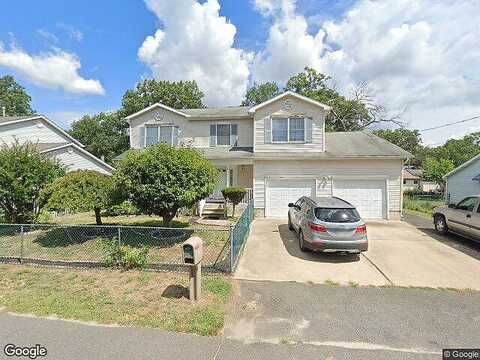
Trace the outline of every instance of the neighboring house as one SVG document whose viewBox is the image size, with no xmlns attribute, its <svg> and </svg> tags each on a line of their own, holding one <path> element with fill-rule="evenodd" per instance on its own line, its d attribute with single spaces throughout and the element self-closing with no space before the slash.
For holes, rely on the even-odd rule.
<svg viewBox="0 0 480 360">
<path fill-rule="evenodd" d="M 424 170 L 410 167 L 405 167 L 402 174 L 403 176 L 403 191 L 411 191 L 430 192 L 434 192 L 440 190 L 439 186 L 435 183 L 430 181 L 426 181 L 422 180 L 423 171 Z"/>
<path fill-rule="evenodd" d="M 447 203 L 457 203 L 464 198 L 468 196 L 480 194 L 480 154 L 479 154 L 456 168 L 444 176 L 445 184 L 445 199 Z"/>
<path fill-rule="evenodd" d="M 19 142 L 29 142 L 36 145 L 39 151 L 49 157 L 56 157 L 62 164 L 66 166 L 68 171 L 81 170 L 94 170 L 106 174 L 111 174 L 114 168 L 84 149 L 83 145 L 50 120 L 42 115 L 31 115 L 33 116 L 11 117 L 0 117 L 0 144 L 5 144 L 10 145 L 17 140 Z"/>
<path fill-rule="evenodd" d="M 200 149 L 221 172 L 221 177 L 211 197 L 221 197 L 220 190 L 228 186 L 239 186 L 247 188 L 249 196 L 253 198 L 257 215 L 272 217 L 286 217 L 289 202 L 293 202 L 303 195 L 323 196 L 328 195 L 338 196 L 354 204 L 365 218 L 399 219 L 401 215 L 403 161 L 411 154 L 402 149 L 368 132 L 325 132 L 325 118 L 331 107 L 291 92 L 287 92 L 254 107 L 232 107 L 176 110 L 159 103 L 153 105 L 126 118 L 130 125 L 130 146 L 134 149 L 141 149 L 149 145 L 164 142 L 178 146 L 190 146 Z"/>
</svg>

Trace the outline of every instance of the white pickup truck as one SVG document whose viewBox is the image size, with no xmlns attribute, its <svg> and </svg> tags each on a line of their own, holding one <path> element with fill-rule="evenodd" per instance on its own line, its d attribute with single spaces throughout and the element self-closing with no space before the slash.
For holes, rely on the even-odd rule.
<svg viewBox="0 0 480 360">
<path fill-rule="evenodd" d="M 433 213 L 433 218 L 435 229 L 439 232 L 444 234 L 450 231 L 457 234 L 464 236 L 476 241 L 480 241 L 480 195 L 466 197 L 457 204 L 450 204 L 434 208 Z"/>
</svg>

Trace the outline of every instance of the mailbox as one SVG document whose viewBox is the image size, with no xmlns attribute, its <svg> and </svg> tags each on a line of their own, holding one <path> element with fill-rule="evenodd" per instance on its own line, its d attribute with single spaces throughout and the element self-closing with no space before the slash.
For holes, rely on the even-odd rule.
<svg viewBox="0 0 480 360">
<path fill-rule="evenodd" d="M 196 265 L 200 263 L 203 257 L 203 245 L 202 240 L 198 237 L 191 237 L 183 243 L 183 259 L 185 264 Z"/>
</svg>

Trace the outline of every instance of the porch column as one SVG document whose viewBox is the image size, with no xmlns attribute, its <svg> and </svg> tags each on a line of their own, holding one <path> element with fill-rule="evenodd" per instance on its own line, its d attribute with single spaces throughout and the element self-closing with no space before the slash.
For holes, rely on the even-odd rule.
<svg viewBox="0 0 480 360">
<path fill-rule="evenodd" d="M 229 187 L 233 185 L 231 184 L 230 183 L 230 164 L 227 164 L 226 168 L 226 172 L 227 182 L 226 180 L 227 187 Z"/>
</svg>

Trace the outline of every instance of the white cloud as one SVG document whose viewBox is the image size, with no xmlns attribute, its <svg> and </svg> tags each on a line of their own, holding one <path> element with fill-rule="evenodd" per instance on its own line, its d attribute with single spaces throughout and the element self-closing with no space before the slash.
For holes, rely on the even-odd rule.
<svg viewBox="0 0 480 360">
<path fill-rule="evenodd" d="M 394 109 L 408 108 L 405 117 L 411 127 L 424 128 L 457 120 L 480 113 L 480 79 L 479 70 L 480 48 L 477 43 L 480 36 L 480 26 L 471 16 L 480 13 L 480 4 L 479 0 L 443 1 L 411 0 L 381 1 L 359 0 L 342 19 L 323 23 L 317 32 L 309 34 L 305 17 L 296 9 L 294 0 L 255 0 L 254 4 L 259 11 L 272 22 L 265 50 L 256 55 L 252 70 L 254 79 L 258 81 L 275 80 L 284 83 L 288 77 L 308 66 L 331 75 L 337 80 L 339 89 L 344 91 L 359 81 L 368 81 L 375 90 L 381 101 Z M 426 143 L 446 140 L 450 133 L 446 130 L 425 133 Z M 479 124 L 464 124 L 456 130 L 456 134 L 467 132 Z"/>
<path fill-rule="evenodd" d="M 58 43 L 58 37 L 54 34 L 44 29 L 37 29 L 37 34 L 49 42 L 54 43 Z"/>
<path fill-rule="evenodd" d="M 70 38 L 80 43 L 83 39 L 83 33 L 79 30 L 75 28 L 71 25 L 61 22 L 59 22 L 55 25 L 59 28 L 65 31 Z"/>
<path fill-rule="evenodd" d="M 54 89 L 61 89 L 67 92 L 81 94 L 102 95 L 106 92 L 98 80 L 90 79 L 85 79 L 78 74 L 81 67 L 80 59 L 73 54 L 57 49 L 42 54 L 34 55 L 29 54 L 22 49 L 12 45 L 9 50 L 5 49 L 2 43 L 0 43 L 0 66 L 7 67 L 18 72 L 23 75 L 32 83 L 38 86 Z"/>
<path fill-rule="evenodd" d="M 152 35 L 147 37 L 144 41 L 138 52 L 139 59 L 148 65 L 156 78 L 168 80 L 196 80 L 199 86 L 205 93 L 205 102 L 210 106 L 215 105 L 236 104 L 240 103 L 246 90 L 250 73 L 249 68 L 250 54 L 233 46 L 237 28 L 225 18 L 219 15 L 220 6 L 217 0 L 208 0 L 201 4 L 195 0 L 180 0 L 174 1 L 146 0 L 147 7 L 156 14 L 163 26 Z"/>
</svg>

